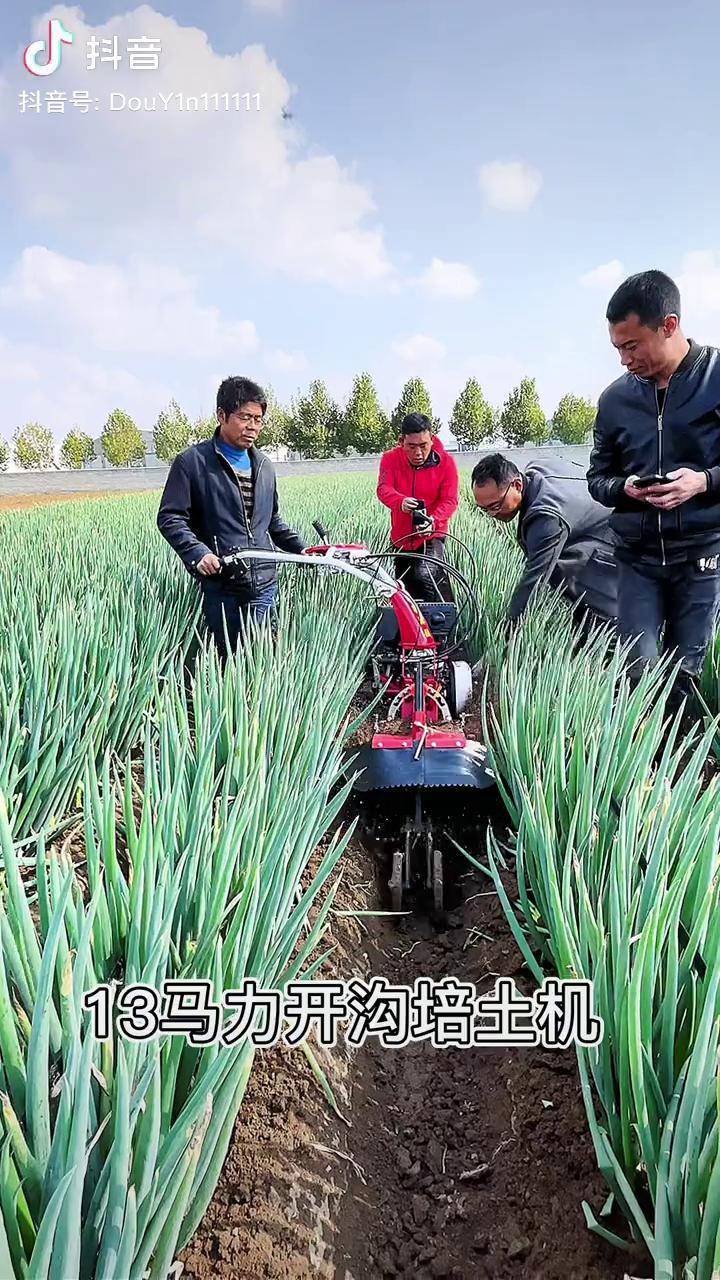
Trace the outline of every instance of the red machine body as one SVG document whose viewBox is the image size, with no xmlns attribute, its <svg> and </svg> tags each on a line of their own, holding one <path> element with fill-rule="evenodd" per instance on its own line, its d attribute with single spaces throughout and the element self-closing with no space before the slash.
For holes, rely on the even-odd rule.
<svg viewBox="0 0 720 1280">
<path fill-rule="evenodd" d="M 401 672 L 399 678 L 387 677 L 385 682 L 388 695 L 395 699 L 402 694 L 400 718 L 408 723 L 409 733 L 387 734 L 374 734 L 371 745 L 374 750 L 414 749 L 415 759 L 424 750 L 432 751 L 466 749 L 467 741 L 462 731 L 449 733 L 432 730 L 430 726 L 438 723 L 440 716 L 439 702 L 444 692 L 437 673 L 437 663 L 432 661 L 437 655 L 437 644 L 424 615 L 417 602 L 399 585 L 388 601 L 397 618 L 400 640 Z M 423 674 L 421 696 L 413 675 L 408 669 L 406 664 L 411 655 L 415 664 L 424 657 L 432 668 Z M 367 548 L 360 544 L 346 544 L 332 547 L 332 551 L 342 559 L 367 552 Z M 323 544 L 306 549 L 304 554 L 328 557 L 328 546 Z"/>
<path fill-rule="evenodd" d="M 398 723 L 398 732 L 376 732 L 370 742 L 349 751 L 349 766 L 353 772 L 353 791 L 365 795 L 394 791 L 413 797 L 413 812 L 402 828 L 404 843 L 392 847 L 392 875 L 388 882 L 393 910 L 402 910 L 403 894 L 416 882 L 432 890 L 436 911 L 444 909 L 443 856 L 436 839 L 434 822 L 423 811 L 424 797 L 430 792 L 437 798 L 445 788 L 461 788 L 465 795 L 494 788 L 494 776 L 485 747 L 454 727 L 469 703 L 472 692 L 472 671 L 467 661 L 453 657 L 458 647 L 447 640 L 449 633 L 432 613 L 432 605 L 417 603 L 364 544 L 334 545 L 328 540 L 299 554 L 243 551 L 225 558 L 227 564 L 254 558 L 273 558 L 280 562 L 323 561 L 323 570 L 347 572 L 371 587 L 381 608 L 377 646 L 372 659 L 376 685 L 388 694 L 387 721 Z M 328 536 L 318 521 L 314 526 L 322 539 Z M 444 602 L 439 608 L 455 609 Z"/>
</svg>

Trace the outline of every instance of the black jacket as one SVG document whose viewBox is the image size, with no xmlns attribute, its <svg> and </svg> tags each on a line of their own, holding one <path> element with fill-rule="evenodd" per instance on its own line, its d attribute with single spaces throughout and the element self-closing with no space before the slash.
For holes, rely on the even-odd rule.
<svg viewBox="0 0 720 1280">
<path fill-rule="evenodd" d="M 626 373 L 607 388 L 600 397 L 594 431 L 594 446 L 587 475 L 589 491 L 598 502 L 614 510 L 610 522 L 619 539 L 618 556 L 657 563 L 677 563 L 720 551 L 720 351 L 691 342 L 689 352 L 670 379 L 661 413 L 655 383 Z M 625 496 L 624 483 L 630 475 L 664 474 L 684 466 L 707 473 L 709 491 L 672 510 L 664 513 Z"/>
<path fill-rule="evenodd" d="M 254 447 L 249 449 L 254 485 L 253 520 L 248 524 L 238 482 L 233 469 L 217 448 L 217 431 L 214 437 L 184 451 L 172 463 L 161 500 L 157 521 L 159 530 L 178 554 L 190 573 L 197 577 L 206 592 L 229 591 L 251 600 L 276 579 L 276 566 L 271 562 L 249 561 L 249 576 L 241 582 L 228 581 L 223 575 L 203 576 L 196 574 L 195 566 L 209 552 L 220 556 L 238 548 L 275 549 L 298 553 L 305 548 L 302 539 L 279 517 L 276 479 L 274 469 L 268 457 Z"/>
<path fill-rule="evenodd" d="M 611 619 L 617 615 L 617 568 L 614 556 L 614 539 L 609 526 L 608 512 L 589 497 L 583 469 L 559 459 L 551 463 L 533 462 L 524 470 L 522 498 L 518 518 L 517 539 L 526 556 L 524 573 L 513 595 L 509 615 L 514 621 L 522 614 L 534 589 L 541 583 L 560 589 L 571 603 L 581 603 L 604 618 Z"/>
</svg>

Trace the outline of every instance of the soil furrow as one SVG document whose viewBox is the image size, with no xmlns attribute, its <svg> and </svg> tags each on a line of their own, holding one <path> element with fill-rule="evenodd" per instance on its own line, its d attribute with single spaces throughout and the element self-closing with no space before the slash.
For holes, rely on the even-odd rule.
<svg viewBox="0 0 720 1280">
<path fill-rule="evenodd" d="M 586 1229 L 581 1203 L 586 1198 L 597 1212 L 607 1195 L 595 1164 L 572 1051 L 436 1049 L 424 1041 L 393 1051 L 370 1039 L 352 1055 L 340 1050 L 322 1057 L 350 1126 L 343 1124 L 327 1109 L 302 1057 L 282 1049 L 261 1056 L 238 1121 L 224 1175 L 201 1228 L 183 1257 L 186 1276 L 336 1277 L 340 1280 L 367 1280 L 378 1275 L 513 1280 L 621 1280 L 628 1269 L 636 1276 L 651 1274 L 643 1255 L 624 1257 Z M 337 946 L 332 968 L 338 976 L 380 974 L 396 984 L 453 975 L 486 992 L 500 975 L 513 977 L 520 987 L 531 988 L 498 899 L 485 877 L 458 864 L 457 906 L 438 930 L 421 910 L 402 920 L 336 917 L 332 930 Z M 382 907 L 382 874 L 374 853 L 356 842 L 346 856 L 340 906 L 346 910 Z"/>
</svg>

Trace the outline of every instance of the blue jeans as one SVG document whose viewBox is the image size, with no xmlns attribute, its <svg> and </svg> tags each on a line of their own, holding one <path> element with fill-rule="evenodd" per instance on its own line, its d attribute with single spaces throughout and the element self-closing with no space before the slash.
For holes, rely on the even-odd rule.
<svg viewBox="0 0 720 1280">
<path fill-rule="evenodd" d="M 243 600 L 237 594 L 228 592 L 202 591 L 202 609 L 206 624 L 213 637 L 221 659 L 226 660 L 229 645 L 230 652 L 235 652 L 247 621 L 251 619 L 258 622 L 268 622 L 274 629 L 276 617 L 277 582 L 273 582 L 251 600 Z"/>
<path fill-rule="evenodd" d="M 618 597 L 619 629 L 624 639 L 635 639 L 632 655 L 637 669 L 657 658 L 660 652 L 674 651 L 676 659 L 681 661 L 681 682 L 686 684 L 699 675 L 714 630 L 720 597 L 720 568 L 702 570 L 698 561 L 668 565 L 618 563 Z"/>
</svg>

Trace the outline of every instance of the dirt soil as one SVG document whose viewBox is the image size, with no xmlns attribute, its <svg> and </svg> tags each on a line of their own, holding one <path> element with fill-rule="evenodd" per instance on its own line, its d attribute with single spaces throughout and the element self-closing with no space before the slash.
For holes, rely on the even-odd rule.
<svg viewBox="0 0 720 1280">
<path fill-rule="evenodd" d="M 475 684 L 472 697 L 461 719 L 447 721 L 441 718 L 430 724 L 431 731 L 449 733 L 460 730 L 468 740 L 484 741 L 482 717 L 482 681 L 478 680 Z M 380 716 L 379 711 L 366 716 L 346 742 L 348 750 L 354 750 L 370 742 L 375 734 L 392 734 L 411 733 L 410 723 L 401 719 L 387 720 Z M 377 692 L 369 679 L 361 687 L 352 704 L 348 714 L 349 723 L 360 717 L 366 707 L 370 705 Z"/>
<path fill-rule="evenodd" d="M 53 494 L 21 494 L 0 496 L 0 510 L 25 509 L 53 504 L 60 502 L 86 500 L 97 500 L 127 496 L 121 491 L 76 491 Z M 132 490 L 132 494 L 152 492 L 151 488 L 150 489 Z"/>
<path fill-rule="evenodd" d="M 597 1213 L 608 1194 L 595 1164 L 572 1051 L 434 1049 L 425 1042 L 397 1050 L 383 1049 L 372 1039 L 352 1055 L 344 1049 L 322 1058 L 348 1126 L 326 1106 L 301 1051 L 271 1050 L 258 1057 L 222 1177 L 202 1226 L 182 1256 L 183 1277 L 366 1280 L 377 1277 L 452 1277 L 472 1280 L 620 1280 L 629 1270 L 635 1277 L 651 1274 L 646 1257 L 620 1254 L 586 1229 L 581 1204 L 585 1198 Z M 457 855 L 455 905 L 443 927 L 436 927 L 422 908 L 402 919 L 335 916 L 332 932 L 337 948 L 327 972 L 340 976 L 380 974 L 397 983 L 450 975 L 476 983 L 481 993 L 493 986 L 496 975 L 511 976 L 528 991 L 531 987 L 498 899 L 488 880 Z M 386 908 L 376 852 L 356 842 L 345 856 L 340 909 Z"/>
</svg>

